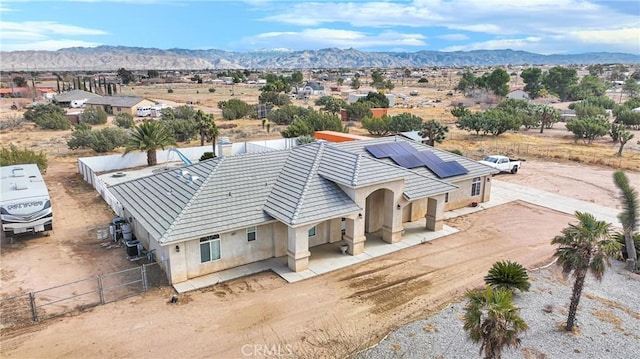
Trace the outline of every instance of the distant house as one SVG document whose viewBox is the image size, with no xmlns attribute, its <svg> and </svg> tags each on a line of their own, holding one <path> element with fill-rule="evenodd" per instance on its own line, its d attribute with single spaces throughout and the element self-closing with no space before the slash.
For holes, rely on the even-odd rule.
<svg viewBox="0 0 640 359">
<path fill-rule="evenodd" d="M 85 102 L 90 99 L 97 98 L 101 98 L 102 96 L 89 92 L 81 90 L 71 90 L 73 91 L 64 92 L 53 97 L 53 103 L 54 103 L 61 107 L 70 108 L 76 108 L 83 107 Z"/>
<path fill-rule="evenodd" d="M 518 89 L 510 92 L 506 95 L 506 98 L 520 100 L 530 100 L 528 93 L 522 90 Z"/>
<path fill-rule="evenodd" d="M 108 97 L 92 98 L 85 102 L 85 106 L 88 108 L 101 108 L 108 114 L 113 115 L 117 115 L 121 113 L 128 113 L 135 117 L 137 114 L 137 107 L 150 107 L 156 104 L 155 102 L 141 97 L 119 96 L 106 96 Z"/>
<path fill-rule="evenodd" d="M 323 85 L 318 82 L 308 81 L 305 85 L 299 92 L 300 94 L 311 95 L 323 95 L 325 94 L 325 90 L 324 85 Z"/>
<path fill-rule="evenodd" d="M 29 87 L 12 87 L 10 88 L 0 88 L 0 97 L 5 98 L 26 98 L 47 99 L 51 99 L 55 91 L 50 88 L 36 88 L 34 94 L 34 89 Z"/>
</svg>

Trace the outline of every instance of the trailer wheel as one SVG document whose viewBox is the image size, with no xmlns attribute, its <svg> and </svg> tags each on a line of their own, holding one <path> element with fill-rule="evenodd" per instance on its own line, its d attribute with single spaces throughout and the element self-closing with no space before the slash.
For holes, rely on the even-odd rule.
<svg viewBox="0 0 640 359">
<path fill-rule="evenodd" d="M 516 174 L 518 170 L 518 167 L 517 166 L 513 166 L 513 169 L 512 167 L 511 172 L 512 174 Z"/>
</svg>

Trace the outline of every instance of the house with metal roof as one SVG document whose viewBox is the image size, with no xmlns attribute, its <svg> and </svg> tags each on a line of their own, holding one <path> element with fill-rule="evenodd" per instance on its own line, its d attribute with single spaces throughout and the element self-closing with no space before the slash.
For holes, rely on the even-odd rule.
<svg viewBox="0 0 640 359">
<path fill-rule="evenodd" d="M 370 236 L 380 237 L 387 243 L 402 241 L 403 222 L 423 220 L 427 231 L 442 230 L 445 210 L 490 200 L 490 177 L 496 171 L 472 160 L 398 137 L 338 143 L 318 142 L 289 149 L 220 157 L 111 186 L 109 190 L 122 206 L 122 214 L 131 224 L 136 237 L 164 266 L 171 283 L 178 283 L 226 269 L 270 258 L 286 256 L 289 269 L 296 272 L 306 270 L 312 258 L 310 248 L 328 243 L 342 242 L 348 245 L 347 253 L 354 255 L 362 253 Z"/>
<path fill-rule="evenodd" d="M 87 108 L 101 108 L 108 114 L 113 115 L 117 115 L 121 113 L 128 113 L 135 117 L 137 114 L 138 107 L 149 107 L 155 105 L 155 102 L 141 97 L 127 96 L 105 96 L 103 97 L 91 98 L 84 103 Z"/>
<path fill-rule="evenodd" d="M 74 107 L 72 108 L 82 107 L 87 100 L 97 98 L 101 98 L 102 96 L 97 94 L 81 90 L 73 90 L 54 95 L 53 102 L 59 106 L 69 108 Z"/>
</svg>

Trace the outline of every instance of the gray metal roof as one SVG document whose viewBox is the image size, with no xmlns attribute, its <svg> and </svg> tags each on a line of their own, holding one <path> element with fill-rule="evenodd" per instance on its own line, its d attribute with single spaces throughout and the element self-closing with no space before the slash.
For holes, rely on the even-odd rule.
<svg viewBox="0 0 640 359">
<path fill-rule="evenodd" d="M 352 188 L 391 180 L 404 179 L 405 183 L 404 197 L 411 200 L 448 192 L 457 187 L 451 183 L 438 179 L 425 168 L 422 172 L 401 167 L 388 160 L 373 159 L 364 149 L 365 145 L 388 142 L 389 138 L 333 144 L 322 141 L 286 150 L 244 154 L 213 159 L 112 186 L 110 190 L 127 210 L 131 212 L 153 237 L 164 243 L 193 239 L 212 234 L 245 228 L 276 219 L 290 226 L 301 225 L 338 217 L 362 210 L 338 185 Z M 470 175 L 490 174 L 493 169 L 455 155 L 448 157 L 446 152 L 410 141 L 419 149 L 430 149 L 446 160 L 455 159 L 470 170 Z"/>
<path fill-rule="evenodd" d="M 97 94 L 81 90 L 74 90 L 65 92 L 58 94 L 53 97 L 56 102 L 70 102 L 76 100 L 89 99 L 98 98 L 103 97 Z"/>
<path fill-rule="evenodd" d="M 145 99 L 141 97 L 125 96 L 106 96 L 104 97 L 96 98 L 92 98 L 88 100 L 85 104 L 98 105 L 106 105 L 116 107 L 132 107 L 136 105 Z"/>
</svg>

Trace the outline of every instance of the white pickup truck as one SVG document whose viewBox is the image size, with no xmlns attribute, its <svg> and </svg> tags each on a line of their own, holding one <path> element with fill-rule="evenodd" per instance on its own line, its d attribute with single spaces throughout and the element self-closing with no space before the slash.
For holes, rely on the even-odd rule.
<svg viewBox="0 0 640 359">
<path fill-rule="evenodd" d="M 492 155 L 485 158 L 479 162 L 483 164 L 494 168 L 502 172 L 509 172 L 513 174 L 517 173 L 521 166 L 521 162 L 525 160 L 518 159 L 518 160 L 508 158 L 507 156 L 497 155 Z"/>
</svg>

